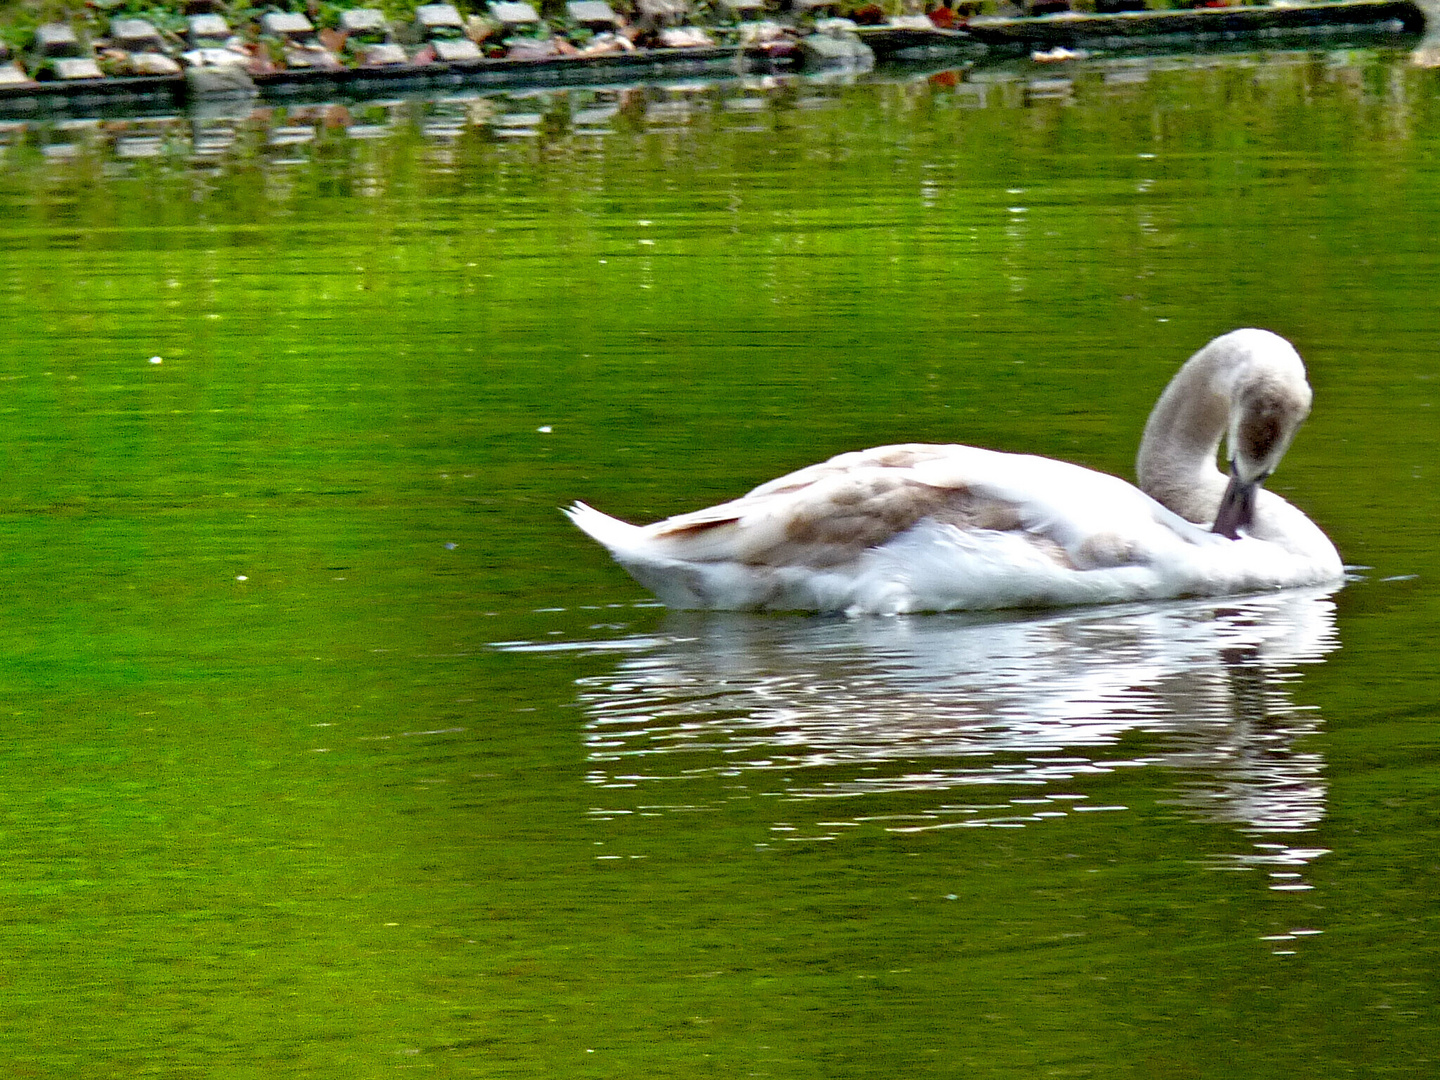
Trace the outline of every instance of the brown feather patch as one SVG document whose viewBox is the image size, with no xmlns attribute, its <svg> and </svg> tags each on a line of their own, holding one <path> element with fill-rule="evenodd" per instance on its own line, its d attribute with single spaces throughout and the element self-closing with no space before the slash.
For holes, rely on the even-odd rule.
<svg viewBox="0 0 1440 1080">
<path fill-rule="evenodd" d="M 656 536 L 665 537 L 680 537 L 698 535 L 719 527 L 735 525 L 738 521 L 738 517 L 728 517 L 702 520 L 673 525 L 657 532 Z"/>
</svg>

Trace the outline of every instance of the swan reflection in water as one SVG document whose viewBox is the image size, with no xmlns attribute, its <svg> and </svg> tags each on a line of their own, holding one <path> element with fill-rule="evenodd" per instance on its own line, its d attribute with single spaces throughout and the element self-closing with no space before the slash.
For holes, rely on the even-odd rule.
<svg viewBox="0 0 1440 1080">
<path fill-rule="evenodd" d="M 580 680 L 591 782 L 618 803 L 619 789 L 635 789 L 641 809 L 661 809 L 684 778 L 725 777 L 753 793 L 764 790 L 798 802 L 828 800 L 822 817 L 876 822 L 896 832 L 972 826 L 1021 826 L 1100 806 L 1081 793 L 1085 778 L 1132 766 L 1179 770 L 1176 800 L 1195 819 L 1233 824 L 1252 837 L 1254 851 L 1216 861 L 1270 869 L 1274 888 L 1308 888 L 1293 872 L 1322 851 L 1291 845 L 1323 818 L 1325 797 L 1321 757 L 1301 747 L 1322 721 L 1316 711 L 1294 703 L 1288 691 L 1301 670 L 1338 646 L 1330 588 L 1238 597 L 1025 615 L 935 615 L 853 619 L 781 618 L 719 613 L 668 613 L 659 633 L 591 644 L 623 655 L 612 672 Z M 912 813 L 865 817 L 863 795 L 924 792 L 926 805 Z M 986 804 L 950 802 L 959 792 L 983 789 Z M 600 807 L 599 816 L 625 813 Z"/>
</svg>

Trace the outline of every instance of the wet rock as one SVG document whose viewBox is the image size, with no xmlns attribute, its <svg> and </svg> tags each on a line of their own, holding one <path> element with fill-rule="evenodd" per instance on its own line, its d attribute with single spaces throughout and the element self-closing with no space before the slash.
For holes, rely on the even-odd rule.
<svg viewBox="0 0 1440 1080">
<path fill-rule="evenodd" d="M 255 85 L 245 67 L 242 62 L 210 65 L 193 66 L 186 69 L 187 88 L 190 95 L 196 97 L 220 97 L 253 96 L 257 93 Z"/>
<path fill-rule="evenodd" d="M 873 50 L 852 36 L 845 36 L 829 33 L 815 33 L 801 38 L 799 42 L 805 65 L 809 67 L 842 67 L 859 70 L 866 70 L 873 66 L 875 60 Z"/>
<path fill-rule="evenodd" d="M 765 20 L 756 20 L 743 23 L 739 29 L 739 41 L 746 47 L 793 40 L 796 33 L 793 28 L 773 21 Z"/>
</svg>

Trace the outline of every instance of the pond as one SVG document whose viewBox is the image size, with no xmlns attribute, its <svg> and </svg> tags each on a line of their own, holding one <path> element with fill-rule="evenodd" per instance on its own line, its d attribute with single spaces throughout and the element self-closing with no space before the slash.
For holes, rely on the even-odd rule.
<svg viewBox="0 0 1440 1080">
<path fill-rule="evenodd" d="M 1395 50 L 1339 48 L 880 72 L 853 80 L 754 79 L 112 118 L 36 117 L 0 129 L 0 276 L 5 482 L 0 487 L 0 897 L 0 978 L 10 1022 L 0 1042 L 14 1076 L 379 1076 L 414 1067 L 440 1076 L 1113 1077 L 1434 1076 L 1440 1028 L 1440 589 L 1436 300 L 1440 287 L 1440 78 Z M 958 442 L 1048 454 L 1128 477 L 1148 408 L 1177 365 L 1216 333 L 1251 324 L 1284 333 L 1307 359 L 1317 405 L 1272 483 L 1331 534 L 1351 570 L 1343 589 L 1054 612 L 853 619 L 667 613 L 561 516 L 574 498 L 637 522 L 703 506 L 839 451 L 899 441 Z"/>
</svg>

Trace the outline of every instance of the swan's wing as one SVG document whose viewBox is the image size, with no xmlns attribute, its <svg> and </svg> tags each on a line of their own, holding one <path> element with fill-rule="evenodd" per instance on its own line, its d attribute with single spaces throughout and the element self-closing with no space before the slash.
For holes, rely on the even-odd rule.
<svg viewBox="0 0 1440 1080">
<path fill-rule="evenodd" d="M 1299 557 L 1280 544 L 1246 536 L 1234 541 L 1189 523 L 1118 477 L 1046 458 L 1005 454 L 963 446 L 890 446 L 838 457 L 762 485 L 738 500 L 642 527 L 627 524 L 578 503 L 567 512 L 576 525 L 604 545 L 631 574 L 671 607 L 891 612 L 1091 603 L 1249 591 L 1335 579 L 1340 561 L 1325 541 L 1329 560 Z"/>
<path fill-rule="evenodd" d="M 848 453 L 769 482 L 728 503 L 667 519 L 641 530 L 653 554 L 685 562 L 734 562 L 757 566 L 833 566 L 853 560 L 868 549 L 880 547 L 925 519 L 964 530 L 1015 533 L 1062 567 L 1080 569 L 1148 562 L 1151 542 L 1172 543 L 1174 528 L 1205 535 L 1119 479 L 1066 463 L 963 446 L 936 446 L 911 444 Z"/>
</svg>

